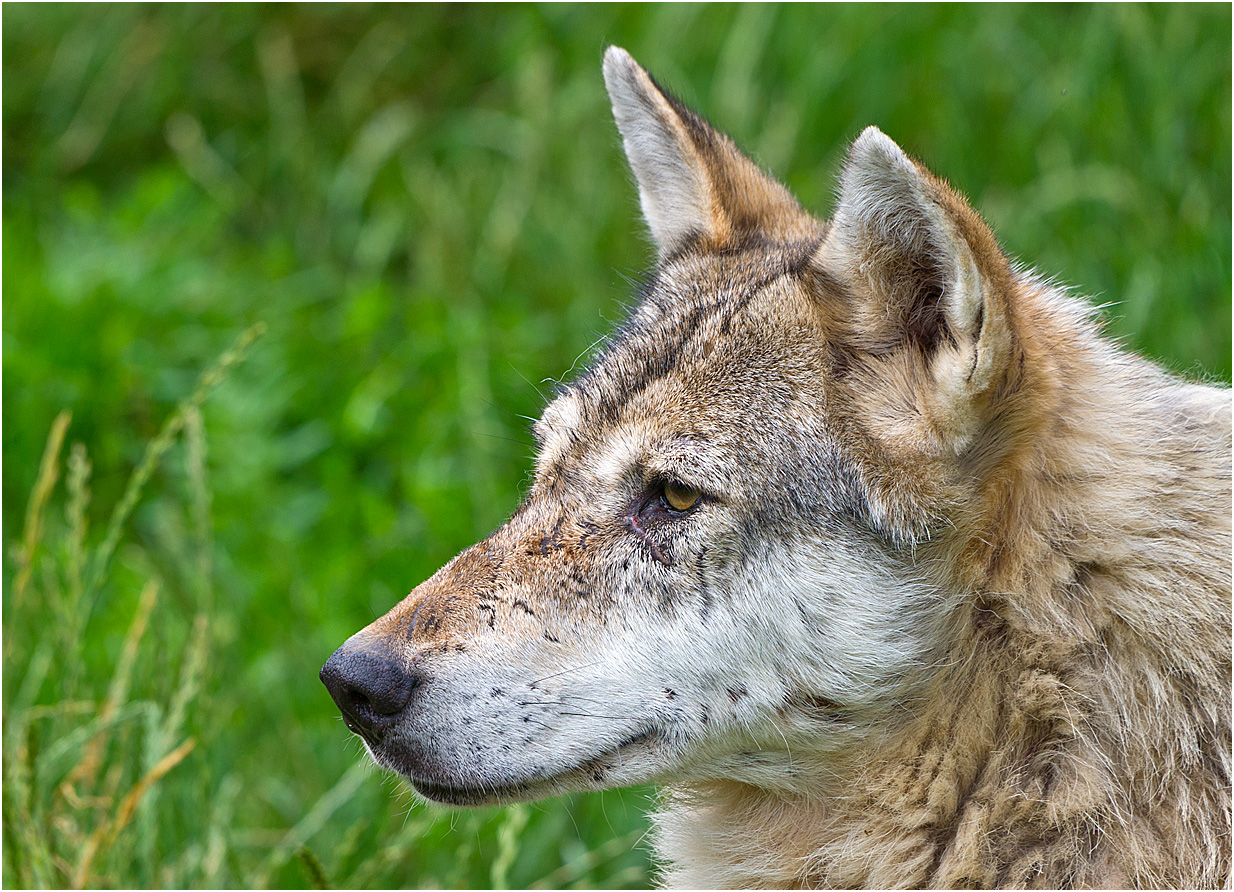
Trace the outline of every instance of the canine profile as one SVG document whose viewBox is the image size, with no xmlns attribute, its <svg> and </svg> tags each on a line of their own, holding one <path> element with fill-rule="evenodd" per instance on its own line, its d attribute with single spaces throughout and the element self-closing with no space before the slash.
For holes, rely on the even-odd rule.
<svg viewBox="0 0 1234 892">
<path fill-rule="evenodd" d="M 668 884 L 695 887 L 1210 887 L 1230 884 L 1231 407 L 1229 390 L 1184 382 L 1104 340 L 1092 309 L 1012 263 L 967 201 L 871 127 L 850 146 L 832 219 L 815 219 L 722 135 L 660 88 L 621 48 L 607 50 L 603 73 L 659 261 L 636 308 L 585 373 L 562 388 L 535 425 L 539 453 L 528 498 L 504 526 L 457 557 L 333 654 L 321 678 L 374 759 L 436 802 L 474 806 L 652 781 L 665 786 L 656 837 Z"/>
</svg>

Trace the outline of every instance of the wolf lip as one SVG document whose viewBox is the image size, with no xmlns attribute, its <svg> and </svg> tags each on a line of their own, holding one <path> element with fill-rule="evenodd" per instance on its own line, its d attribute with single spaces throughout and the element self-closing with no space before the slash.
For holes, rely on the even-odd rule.
<svg viewBox="0 0 1234 892">
<path fill-rule="evenodd" d="M 603 772 L 603 763 L 631 747 L 651 742 L 659 736 L 655 730 L 645 730 L 631 735 L 615 746 L 587 759 L 572 767 L 549 774 L 535 772 L 521 780 L 505 783 L 490 783 L 460 784 L 426 779 L 405 768 L 395 769 L 405 776 L 417 791 L 432 801 L 453 806 L 478 806 L 539 798 L 550 794 L 555 787 L 564 787 L 567 779 L 576 775 L 597 779 L 596 772 Z"/>
<path fill-rule="evenodd" d="M 506 802 L 533 797 L 537 784 L 529 783 L 504 786 L 457 786 L 420 780 L 413 778 L 409 780 L 416 791 L 430 800 L 442 804 L 456 806 L 481 806 L 501 802 Z"/>
</svg>

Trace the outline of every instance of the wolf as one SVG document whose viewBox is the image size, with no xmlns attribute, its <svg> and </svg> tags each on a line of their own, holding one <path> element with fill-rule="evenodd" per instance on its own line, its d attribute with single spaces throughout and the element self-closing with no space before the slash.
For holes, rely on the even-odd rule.
<svg viewBox="0 0 1234 892">
<path fill-rule="evenodd" d="M 331 656 L 320 676 L 372 758 L 434 802 L 470 807 L 653 781 L 664 788 L 655 836 L 665 884 L 690 887 L 1214 887 L 1231 883 L 1231 393 L 1178 379 L 1105 339 L 1092 308 L 1010 260 L 968 202 L 872 126 L 850 145 L 830 221 L 814 217 L 721 134 L 658 85 L 622 48 L 608 48 L 602 71 L 658 259 L 634 310 L 583 375 L 563 386 L 534 425 L 539 450 L 527 498 L 505 525 L 455 558 Z"/>
</svg>

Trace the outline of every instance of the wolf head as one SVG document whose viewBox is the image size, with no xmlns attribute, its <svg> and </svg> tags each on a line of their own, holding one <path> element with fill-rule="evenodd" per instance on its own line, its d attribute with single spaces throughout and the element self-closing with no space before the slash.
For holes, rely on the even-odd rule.
<svg viewBox="0 0 1234 892">
<path fill-rule="evenodd" d="M 561 390 L 534 427 L 539 449 L 532 489 L 509 522 L 455 559 L 337 651 L 322 670 L 323 681 L 377 763 L 404 775 L 428 798 L 467 806 L 642 782 L 727 778 L 771 788 L 819 773 L 881 727 L 927 682 L 957 623 L 963 586 L 941 585 L 937 543 L 980 534 L 960 528 L 959 507 L 998 496 L 985 483 L 1014 446 L 1027 365 L 1016 332 L 1015 277 L 990 232 L 966 202 L 874 127 L 850 147 L 832 220 L 817 220 L 723 136 L 665 92 L 621 48 L 607 50 L 603 74 L 659 260 L 640 303 L 585 374 Z"/>
</svg>

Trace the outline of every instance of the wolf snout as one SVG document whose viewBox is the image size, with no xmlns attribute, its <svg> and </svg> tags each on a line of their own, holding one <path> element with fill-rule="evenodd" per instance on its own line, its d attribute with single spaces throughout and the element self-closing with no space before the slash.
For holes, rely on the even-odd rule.
<svg viewBox="0 0 1234 892">
<path fill-rule="evenodd" d="M 348 642 L 338 649 L 321 668 L 320 678 L 341 711 L 349 728 L 371 742 L 378 740 L 406 706 L 414 689 L 419 683 L 418 676 L 406 669 L 394 658 Z"/>
</svg>

